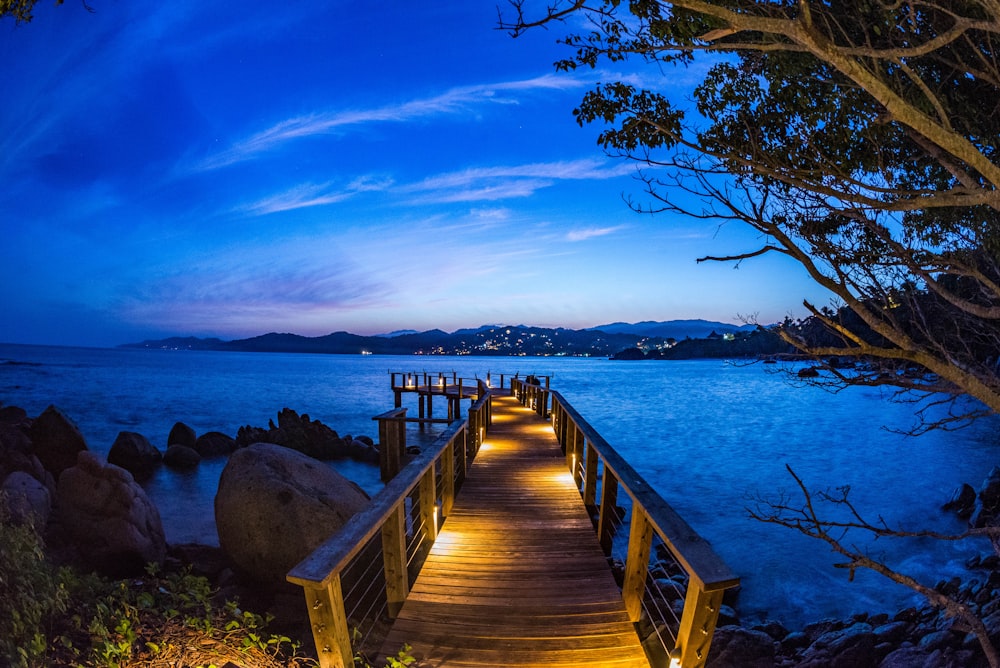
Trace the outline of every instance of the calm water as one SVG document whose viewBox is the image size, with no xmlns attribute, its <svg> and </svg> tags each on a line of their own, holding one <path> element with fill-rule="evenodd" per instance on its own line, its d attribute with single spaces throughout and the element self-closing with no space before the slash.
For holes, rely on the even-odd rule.
<svg viewBox="0 0 1000 668">
<path fill-rule="evenodd" d="M 53 402 L 79 425 L 91 449 L 105 454 L 120 430 L 140 432 L 162 450 L 173 422 L 184 421 L 200 433 L 214 429 L 233 435 L 242 424 L 265 426 L 283 406 L 311 415 L 343 434 L 377 434 L 371 417 L 392 407 L 388 371 L 456 371 L 463 377 L 521 373 L 552 375 L 552 383 L 744 578 L 738 605 L 744 618 L 774 618 L 794 627 L 827 616 L 845 616 L 858 611 L 892 611 L 917 600 L 908 591 L 863 571 L 849 584 L 845 571 L 830 566 L 839 561 L 825 545 L 791 531 L 749 520 L 746 508 L 755 496 L 795 491 L 784 465 L 791 465 L 812 489 L 850 485 L 853 502 L 868 516 L 906 527 L 959 531 L 962 524 L 939 510 L 962 481 L 978 486 L 1000 458 L 996 421 L 982 421 L 966 431 L 905 438 L 883 428 L 906 428 L 913 423 L 912 408 L 885 402 L 875 390 L 851 390 L 834 395 L 815 388 L 794 387 L 763 365 L 741 366 L 720 361 L 628 362 L 571 358 L 470 358 L 343 356 L 85 349 L 0 345 L 0 403 L 19 405 L 35 416 Z M 208 460 L 191 474 L 162 469 L 144 486 L 160 508 L 169 542 L 216 542 L 212 507 L 222 460 Z M 989 551 L 988 545 L 935 545 L 914 555 L 914 544 L 881 540 L 868 549 L 928 583 L 963 572 L 962 564 L 972 553 Z M 373 494 L 379 487 L 376 467 L 346 462 L 334 465 Z"/>
</svg>

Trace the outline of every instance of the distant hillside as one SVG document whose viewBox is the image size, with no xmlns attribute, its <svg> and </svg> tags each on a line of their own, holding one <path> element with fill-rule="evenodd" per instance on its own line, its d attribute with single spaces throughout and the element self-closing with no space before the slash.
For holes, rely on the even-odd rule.
<svg viewBox="0 0 1000 668">
<path fill-rule="evenodd" d="M 177 337 L 126 344 L 120 347 L 184 350 L 221 350 L 251 352 L 285 352 L 326 354 L 465 355 L 494 356 L 586 356 L 609 357 L 630 348 L 653 351 L 666 349 L 669 338 L 679 341 L 708 339 L 711 333 L 744 335 L 756 329 L 750 325 L 741 326 L 703 320 L 679 320 L 666 322 L 615 323 L 581 330 L 533 327 L 522 325 L 486 325 L 473 329 L 462 329 L 449 333 L 437 329 L 420 332 L 405 330 L 372 336 L 362 336 L 342 331 L 316 337 L 308 337 L 290 333 L 271 333 L 244 339 L 225 341 L 215 338 Z"/>
<path fill-rule="evenodd" d="M 270 333 L 250 338 L 228 341 L 180 337 L 126 344 L 120 347 L 158 349 L 219 350 L 251 352 L 284 352 L 334 354 L 397 354 L 509 356 L 528 355 L 609 356 L 625 348 L 648 344 L 663 344 L 663 340 L 627 333 L 609 333 L 598 330 L 581 330 L 541 328 L 521 325 L 513 326 L 489 325 L 474 329 L 462 329 L 450 334 L 438 329 L 421 332 L 394 332 L 392 336 L 361 336 L 342 331 L 318 337 L 308 337 L 287 333 Z"/>
<path fill-rule="evenodd" d="M 757 325 L 736 325 L 698 319 L 690 320 L 652 321 L 645 321 L 634 323 L 617 322 L 590 328 L 592 330 L 599 330 L 607 333 L 630 334 L 647 337 L 672 338 L 679 341 L 688 338 L 696 339 L 707 338 L 713 331 L 718 334 L 746 332 L 755 330 Z"/>
</svg>

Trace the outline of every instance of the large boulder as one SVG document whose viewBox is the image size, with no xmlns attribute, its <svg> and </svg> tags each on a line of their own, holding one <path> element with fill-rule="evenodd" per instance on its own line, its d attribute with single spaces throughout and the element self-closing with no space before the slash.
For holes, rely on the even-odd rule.
<svg viewBox="0 0 1000 668">
<path fill-rule="evenodd" d="M 173 425 L 168 435 L 167 445 L 180 445 L 194 449 L 196 444 L 197 438 L 196 433 L 194 429 L 182 422 L 178 422 Z"/>
<path fill-rule="evenodd" d="M 5 516 L 18 523 L 26 522 L 36 527 L 41 531 L 46 527 L 52 507 L 51 495 L 47 487 L 31 475 L 23 471 L 16 471 L 6 477 L 0 487 L 0 504 L 3 508 Z"/>
<path fill-rule="evenodd" d="M 34 420 L 29 432 L 29 436 L 33 444 L 35 454 L 46 470 L 58 479 L 63 471 L 76 465 L 78 452 L 89 450 L 84 437 L 73 421 L 62 413 L 57 407 L 51 405 Z"/>
<path fill-rule="evenodd" d="M 241 569 L 261 582 L 277 584 L 284 583 L 287 572 L 369 503 L 369 497 L 357 485 L 320 461 L 276 444 L 258 443 L 237 451 L 230 458 L 221 475 L 215 502 L 215 517 L 221 547 Z"/>
<path fill-rule="evenodd" d="M 135 432 L 121 431 L 118 435 L 108 454 L 108 462 L 126 469 L 134 475 L 143 476 L 147 475 L 161 463 L 163 458 L 162 453 L 143 435 Z"/>
<path fill-rule="evenodd" d="M 63 529 L 88 565 L 104 573 L 117 576 L 142 573 L 146 565 L 151 562 L 162 564 L 166 555 L 166 542 L 159 511 L 129 472 L 115 465 L 103 463 L 92 451 L 79 452 L 76 466 L 66 469 L 59 478 L 57 494 L 57 512 Z"/>
<path fill-rule="evenodd" d="M 190 447 L 179 444 L 172 444 L 167 449 L 163 456 L 163 461 L 166 465 L 176 469 L 189 469 L 196 468 L 199 464 L 202 458 L 196 450 Z"/>
<path fill-rule="evenodd" d="M 230 455 L 236 448 L 236 441 L 231 437 L 218 431 L 210 431 L 198 437 L 195 443 L 194 449 L 198 452 L 201 457 L 207 458 Z"/>
</svg>

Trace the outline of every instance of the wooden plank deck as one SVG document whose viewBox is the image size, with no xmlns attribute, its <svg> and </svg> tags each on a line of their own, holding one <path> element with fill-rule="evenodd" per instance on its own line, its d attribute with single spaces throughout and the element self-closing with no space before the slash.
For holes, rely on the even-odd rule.
<svg viewBox="0 0 1000 668">
<path fill-rule="evenodd" d="M 384 643 L 382 655 L 394 655 L 405 642 L 411 645 L 419 666 L 534 666 L 552 668 L 575 666 L 649 666 L 579 494 L 566 467 L 564 457 L 548 423 L 510 396 L 494 395 L 492 428 L 409 596 Z"/>
</svg>

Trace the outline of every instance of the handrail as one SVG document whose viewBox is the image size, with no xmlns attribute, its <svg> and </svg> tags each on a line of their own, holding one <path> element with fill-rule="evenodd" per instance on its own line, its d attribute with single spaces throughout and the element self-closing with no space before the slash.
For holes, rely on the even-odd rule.
<svg viewBox="0 0 1000 668">
<path fill-rule="evenodd" d="M 439 512 L 444 519 L 451 513 L 456 488 L 465 477 L 468 465 L 475 456 L 489 427 L 491 395 L 487 391 L 473 403 L 465 420 L 453 422 L 431 446 L 400 470 L 372 500 L 366 508 L 355 515 L 287 574 L 287 581 L 303 587 L 321 668 L 348 668 L 354 666 L 354 649 L 351 642 L 350 613 L 346 607 L 341 575 L 363 554 L 370 543 L 381 533 L 385 596 L 383 606 L 389 618 L 394 618 L 408 595 L 410 585 L 422 565 L 422 559 L 408 563 L 408 541 L 431 544 L 437 537 Z M 392 411 L 378 417 L 394 421 L 400 418 Z M 412 517 L 408 522 L 407 501 L 412 495 L 416 495 L 409 510 Z M 439 459 L 441 484 L 437 485 Z"/>
<path fill-rule="evenodd" d="M 697 668 L 704 667 L 725 590 L 739 585 L 740 581 L 713 549 L 569 403 L 559 392 L 517 379 L 511 389 L 523 405 L 530 406 L 543 417 L 551 417 L 557 439 L 564 448 L 567 463 L 586 506 L 597 513 L 596 528 L 601 545 L 607 554 L 611 555 L 616 529 L 623 523 L 617 501 L 619 486 L 631 497 L 631 516 L 622 588 L 626 609 L 632 621 L 648 627 L 659 637 L 662 653 L 653 664 L 668 664 L 673 668 Z M 679 579 L 670 577 L 671 564 L 663 565 L 665 555 L 687 576 L 682 617 L 671 619 L 670 587 L 676 587 Z M 663 575 L 654 586 L 646 586 L 651 570 Z M 653 552 L 653 535 L 659 538 L 664 549 Z M 650 643 L 643 643 L 650 654 Z M 651 619 L 656 614 L 660 621 Z"/>
</svg>

